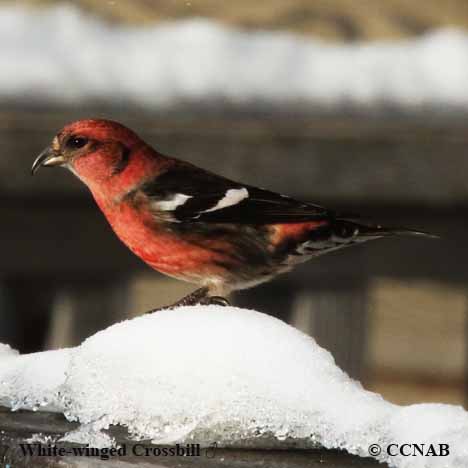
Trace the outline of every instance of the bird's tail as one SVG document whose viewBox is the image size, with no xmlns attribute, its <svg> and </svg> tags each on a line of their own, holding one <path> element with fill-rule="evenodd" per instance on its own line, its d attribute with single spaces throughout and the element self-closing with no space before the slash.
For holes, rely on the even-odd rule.
<svg viewBox="0 0 468 468">
<path fill-rule="evenodd" d="M 435 239 L 439 239 L 440 237 L 439 235 L 431 233 L 424 231 L 415 230 L 403 228 L 381 228 L 388 232 L 388 235 L 400 235 L 407 236 L 422 237 Z"/>
<path fill-rule="evenodd" d="M 436 239 L 441 236 L 428 232 L 398 227 L 389 227 L 378 225 L 370 225 L 361 223 L 351 219 L 340 219 L 336 221 L 345 224 L 349 228 L 357 229 L 359 237 L 376 237 L 399 236 L 399 235 L 408 236 L 432 238 Z"/>
<path fill-rule="evenodd" d="M 350 217 L 346 217 L 336 216 L 330 220 L 328 225 L 323 226 L 311 230 L 306 241 L 301 243 L 297 250 L 300 255 L 311 256 L 317 256 L 322 254 L 349 246 L 381 238 L 400 235 L 406 235 L 433 238 L 439 237 L 427 232 L 398 227 L 388 227 L 363 223 Z"/>
</svg>

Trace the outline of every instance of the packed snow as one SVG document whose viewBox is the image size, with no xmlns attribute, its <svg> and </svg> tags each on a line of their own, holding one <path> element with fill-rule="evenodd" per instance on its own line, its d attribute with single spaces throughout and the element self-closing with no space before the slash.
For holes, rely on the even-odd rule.
<svg viewBox="0 0 468 468">
<path fill-rule="evenodd" d="M 201 18 L 137 28 L 113 25 L 87 15 L 70 4 L 49 9 L 30 10 L 14 5 L 0 7 L 0 98 L 28 103 L 41 102 L 68 104 L 87 100 L 117 104 L 128 103 L 151 109 L 164 109 L 188 103 L 271 106 L 282 110 L 290 104 L 296 108 L 315 109 L 386 107 L 399 109 L 444 108 L 468 109 L 468 34 L 455 30 L 439 30 L 415 39 L 396 41 L 343 44 L 328 43 L 285 32 L 238 30 Z"/>
<path fill-rule="evenodd" d="M 424 404 L 402 407 L 388 403 L 378 395 L 365 390 L 337 367 L 330 353 L 318 346 L 312 338 L 279 320 L 260 312 L 220 306 L 195 306 L 162 311 L 116 324 L 92 336 L 76 348 L 44 352 L 20 356 L 5 346 L 0 347 L 0 404 L 16 409 L 45 409 L 63 412 L 69 421 L 80 421 L 80 429 L 66 435 L 65 440 L 85 443 L 100 447 L 115 443 L 103 430 L 114 424 L 125 425 L 134 440 L 147 439 L 159 444 L 198 443 L 207 446 L 214 442 L 226 446 L 278 447 L 284 446 L 309 447 L 320 444 L 328 448 L 340 448 L 361 456 L 368 456 L 370 444 L 380 444 L 384 449 L 376 458 L 398 468 L 441 467 L 466 468 L 468 464 L 468 414 L 461 407 L 439 404 Z M 385 448 L 390 443 L 411 443 L 438 444 L 450 444 L 449 457 L 388 457 Z"/>
<path fill-rule="evenodd" d="M 62 407 L 57 401 L 57 389 L 65 381 L 65 372 L 69 365 L 69 349 L 50 351 L 20 356 L 18 352 L 13 350 L 5 345 L 0 344 L 0 405 L 12 408 L 13 410 L 22 409 L 28 409 L 36 411 L 40 408 L 50 411 L 61 411 Z"/>
</svg>

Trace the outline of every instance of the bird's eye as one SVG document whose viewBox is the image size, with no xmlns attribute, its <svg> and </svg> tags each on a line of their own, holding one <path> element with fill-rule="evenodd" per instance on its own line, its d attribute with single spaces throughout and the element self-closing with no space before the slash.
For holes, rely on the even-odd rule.
<svg viewBox="0 0 468 468">
<path fill-rule="evenodd" d="M 88 143 L 88 139 L 84 137 L 73 137 L 69 139 L 67 143 L 67 146 L 73 149 L 78 149 L 83 147 Z"/>
</svg>

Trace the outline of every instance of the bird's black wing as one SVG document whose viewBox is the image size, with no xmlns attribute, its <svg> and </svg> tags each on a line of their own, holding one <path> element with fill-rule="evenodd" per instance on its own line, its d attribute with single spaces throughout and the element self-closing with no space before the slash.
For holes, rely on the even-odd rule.
<svg viewBox="0 0 468 468">
<path fill-rule="evenodd" d="M 229 180 L 190 165 L 185 165 L 170 170 L 147 182 L 139 189 L 148 199 L 152 210 L 157 214 L 164 212 L 170 215 L 171 220 L 175 222 L 233 223 L 240 224 L 260 224 L 291 223 L 315 220 L 321 220 L 329 218 L 331 213 L 319 206 L 298 201 L 286 196 Z"/>
</svg>

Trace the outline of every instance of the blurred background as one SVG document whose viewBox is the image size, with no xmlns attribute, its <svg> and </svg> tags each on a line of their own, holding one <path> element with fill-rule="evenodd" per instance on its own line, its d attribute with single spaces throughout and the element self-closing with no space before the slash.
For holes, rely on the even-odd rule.
<svg viewBox="0 0 468 468">
<path fill-rule="evenodd" d="M 268 284 L 235 295 L 234 303 L 272 314 L 305 331 L 333 353 L 338 364 L 370 389 L 397 403 L 428 401 L 467 404 L 468 222 L 468 2 L 464 0 L 283 0 L 222 2 L 211 0 L 66 0 L 0 1 L 0 340 L 24 352 L 75 345 L 107 325 L 174 301 L 195 287 L 166 278 L 147 267 L 119 243 L 86 190 L 72 175 L 59 170 L 41 172 L 31 179 L 31 162 L 65 123 L 84 117 L 112 118 L 130 126 L 161 151 L 230 177 L 391 225 L 422 229 L 442 235 L 441 240 L 407 238 L 383 240 L 331 254 L 310 262 Z"/>
</svg>

